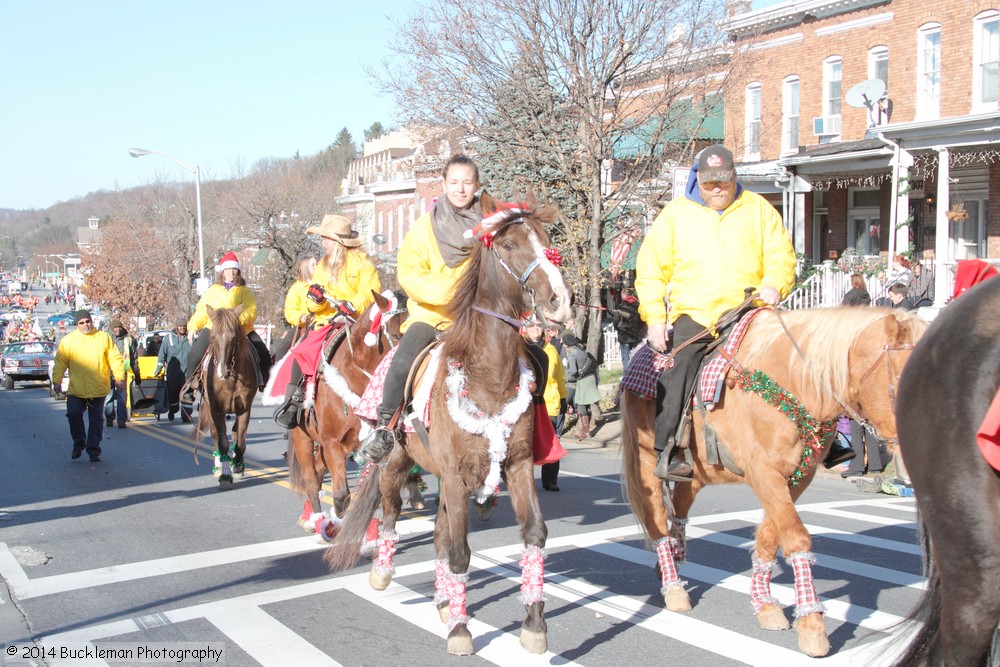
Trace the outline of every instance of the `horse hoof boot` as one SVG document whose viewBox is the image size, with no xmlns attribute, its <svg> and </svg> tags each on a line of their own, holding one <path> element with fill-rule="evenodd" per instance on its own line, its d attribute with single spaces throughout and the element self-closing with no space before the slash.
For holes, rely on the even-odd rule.
<svg viewBox="0 0 1000 667">
<path fill-rule="evenodd" d="M 768 630 L 781 631 L 789 629 L 790 625 L 786 617 L 782 608 L 775 604 L 764 604 L 756 615 L 758 623 L 761 629 Z"/>
<path fill-rule="evenodd" d="M 520 644 L 525 651 L 535 654 L 544 654 L 547 650 L 547 638 L 546 633 L 526 629 L 522 629 L 520 636 Z"/>
<path fill-rule="evenodd" d="M 388 573 L 378 572 L 373 568 L 369 574 L 369 583 L 372 589 L 380 591 L 385 590 L 392 581 L 392 575 Z"/>
<path fill-rule="evenodd" d="M 465 623 L 455 626 L 449 634 L 447 641 L 447 650 L 450 655 L 472 655 L 474 652 L 474 648 L 471 635 Z"/>
<path fill-rule="evenodd" d="M 677 612 L 681 612 L 690 611 L 692 608 L 689 596 L 683 586 L 679 584 L 674 584 L 669 586 L 664 594 L 664 599 L 667 610 Z"/>
</svg>

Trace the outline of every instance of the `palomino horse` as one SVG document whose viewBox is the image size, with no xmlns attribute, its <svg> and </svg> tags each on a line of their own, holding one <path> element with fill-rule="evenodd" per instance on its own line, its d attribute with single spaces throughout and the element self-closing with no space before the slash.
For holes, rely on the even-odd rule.
<svg viewBox="0 0 1000 667">
<path fill-rule="evenodd" d="M 900 660 L 898 665 L 1000 665 L 1000 652 L 987 659 L 992 637 L 1000 622 L 1000 475 L 1000 447 L 997 443 L 999 401 L 993 403 L 1000 389 L 1000 279 L 992 278 L 961 295 L 936 318 L 912 356 L 900 380 L 898 409 L 899 444 L 915 493 L 926 538 L 924 544 L 929 589 L 913 618 L 921 623 L 916 637 Z"/>
<path fill-rule="evenodd" d="M 200 442 L 205 432 L 206 421 L 210 426 L 210 431 L 215 444 L 213 473 L 219 480 L 219 488 L 225 490 L 232 489 L 234 474 L 243 475 L 245 467 L 244 457 L 251 406 L 258 388 L 257 372 L 251 357 L 249 341 L 238 319 L 242 305 L 232 309 L 218 309 L 208 306 L 207 313 L 212 324 L 207 357 L 207 365 L 201 385 L 204 389 L 204 397 L 209 409 L 200 411 L 194 434 L 195 442 Z M 230 443 L 225 422 L 226 414 L 236 415 L 233 435 L 235 440 L 233 457 L 229 453 Z"/>
<path fill-rule="evenodd" d="M 347 457 L 359 447 L 358 433 L 362 424 L 354 412 L 376 366 L 400 337 L 399 326 L 406 317 L 406 308 L 398 308 L 398 298 L 389 299 L 377 293 L 375 307 L 380 314 L 377 338 L 370 347 L 364 341 L 373 326 L 370 307 L 350 327 L 344 339 L 340 341 L 330 362 L 321 362 L 316 383 L 313 411 L 289 432 L 289 442 L 286 457 L 293 487 L 306 497 L 301 523 L 308 530 L 316 528 L 318 532 L 325 530 L 327 519 L 321 512 L 319 494 L 324 476 L 329 470 L 333 492 L 333 514 L 343 517 L 351 498 L 347 477 Z"/>
<path fill-rule="evenodd" d="M 653 446 L 654 403 L 626 390 L 621 400 L 624 486 L 632 509 L 656 550 L 666 608 L 673 611 L 691 610 L 690 600 L 676 569 L 686 554 L 685 526 L 690 508 L 698 491 L 710 483 L 748 483 L 763 506 L 764 518 L 756 531 L 750 599 L 759 624 L 763 629 L 788 629 L 788 622 L 769 589 L 779 545 L 795 574 L 797 628 L 800 650 L 811 656 L 824 656 L 830 649 L 823 621 L 823 607 L 815 592 L 810 565 L 814 561 L 810 537 L 793 505 L 811 481 L 817 464 L 823 460 L 838 415 L 844 412 L 868 421 L 884 438 L 896 437 L 892 392 L 913 345 L 926 325 L 908 312 L 876 308 L 833 308 L 784 312 L 760 311 L 749 325 L 734 359 L 745 369 L 730 387 L 714 410 L 702 414 L 696 410 L 691 427 L 694 481 L 677 483 L 672 494 L 673 511 L 668 530 L 663 482 L 653 474 L 658 455 Z M 742 476 L 707 461 L 705 425 L 711 429 L 728 450 Z"/>
<path fill-rule="evenodd" d="M 383 511 L 378 540 L 378 553 L 368 580 L 377 591 L 387 587 L 393 574 L 392 557 L 398 537 L 394 529 L 401 508 L 400 487 L 414 461 L 440 478 L 441 499 L 434 530 L 437 561 L 435 601 L 443 621 L 449 625 L 448 652 L 459 656 L 474 653 L 466 605 L 466 584 L 471 554 L 467 538 L 470 493 L 483 497 L 494 492 L 503 474 L 523 538 L 521 599 L 527 608 L 520 639 L 525 650 L 541 654 L 547 647 L 542 590 L 546 529 L 534 487 L 532 441 L 534 418 L 530 385 L 533 379 L 517 326 L 524 312 L 535 309 L 551 321 L 565 321 L 570 315 L 569 290 L 546 250 L 549 240 L 541 224 L 552 220 L 554 210 L 535 210 L 531 201 L 521 209 L 504 211 L 484 220 L 483 248 L 472 255 L 470 264 L 448 307 L 454 323 L 444 337 L 430 401 L 430 434 L 428 446 L 411 433 L 394 448 L 384 467 L 371 466 L 353 501 L 342 528 L 327 556 L 335 570 L 356 564 L 367 524 L 380 500 Z"/>
</svg>

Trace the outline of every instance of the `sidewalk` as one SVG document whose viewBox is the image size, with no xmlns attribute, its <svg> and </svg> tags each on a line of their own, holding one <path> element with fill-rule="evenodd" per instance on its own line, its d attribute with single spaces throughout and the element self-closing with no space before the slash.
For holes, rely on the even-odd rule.
<svg viewBox="0 0 1000 667">
<path fill-rule="evenodd" d="M 9 645 L 15 644 L 19 645 L 32 644 L 31 633 L 26 620 L 21 612 L 12 601 L 9 589 L 5 581 L 0 584 L 0 643 L 4 648 Z"/>
</svg>

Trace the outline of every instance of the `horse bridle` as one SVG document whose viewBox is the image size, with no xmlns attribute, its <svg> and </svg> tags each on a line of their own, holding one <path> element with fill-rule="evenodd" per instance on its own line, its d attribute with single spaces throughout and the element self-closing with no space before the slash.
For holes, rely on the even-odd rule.
<svg viewBox="0 0 1000 667">
<path fill-rule="evenodd" d="M 496 248 L 491 243 L 490 248 L 494 261 L 494 275 L 496 274 L 495 263 L 499 263 L 502 268 L 520 285 L 523 292 L 527 293 L 530 300 L 530 309 L 533 313 L 536 308 L 535 293 L 534 289 L 526 284 L 534 270 L 540 265 L 541 259 L 537 256 L 531 261 L 520 275 L 512 269 L 500 255 Z M 526 220 L 522 217 L 516 217 L 504 223 L 504 227 L 514 224 L 522 223 Z"/>
</svg>

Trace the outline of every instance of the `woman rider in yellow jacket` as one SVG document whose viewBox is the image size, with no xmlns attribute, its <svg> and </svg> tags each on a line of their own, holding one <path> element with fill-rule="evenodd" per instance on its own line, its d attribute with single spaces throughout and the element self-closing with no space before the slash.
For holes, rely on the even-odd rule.
<svg viewBox="0 0 1000 667">
<path fill-rule="evenodd" d="M 340 215 L 328 214 L 323 219 L 319 227 L 308 227 L 307 233 L 320 235 L 325 256 L 317 266 L 305 294 L 304 304 L 308 312 L 313 315 L 313 330 L 307 337 L 305 345 L 296 348 L 296 355 L 303 349 L 314 349 L 308 344 L 317 336 L 322 337 L 326 335 L 325 327 L 339 314 L 351 316 L 363 311 L 374 302 L 373 292 L 381 292 L 381 283 L 374 265 L 362 248 L 358 233 L 353 230 L 348 219 Z M 304 392 L 302 386 L 303 373 L 297 361 L 293 361 L 290 384 L 286 387 L 286 401 L 274 412 L 274 419 L 280 425 L 289 429 L 298 424 L 298 414 L 304 401 Z"/>
<path fill-rule="evenodd" d="M 418 353 L 433 341 L 438 331 L 446 328 L 452 323 L 444 312 L 454 290 L 467 269 L 474 250 L 482 245 L 476 237 L 466 238 L 464 233 L 480 223 L 484 217 L 477 192 L 480 187 L 478 168 L 472 160 L 463 154 L 456 154 L 448 161 L 443 171 L 445 197 L 438 199 L 433 208 L 418 219 L 403 239 L 397 254 L 397 278 L 400 286 L 407 294 L 408 319 L 401 325 L 404 333 L 386 376 L 382 401 L 378 408 L 375 434 L 361 447 L 361 456 L 376 463 L 391 451 L 395 438 L 388 425 L 393 415 L 403 401 L 405 378 Z"/>
<path fill-rule="evenodd" d="M 294 266 L 294 271 L 297 279 L 288 290 L 284 304 L 284 318 L 291 328 L 273 344 L 273 356 L 276 362 L 284 357 L 288 352 L 296 332 L 303 333 L 311 314 L 307 306 L 307 294 L 317 263 L 316 258 L 312 256 L 307 256 L 299 259 Z"/>
<path fill-rule="evenodd" d="M 243 308 L 238 317 L 243 330 L 257 352 L 262 379 L 261 388 L 266 384 L 270 370 L 271 360 L 266 346 L 254 329 L 257 313 L 256 298 L 241 275 L 240 263 L 235 253 L 230 251 L 225 254 L 219 264 L 215 269 L 218 275 L 216 281 L 199 300 L 194 313 L 187 322 L 188 338 L 192 345 L 188 358 L 187 377 L 191 378 L 195 376 L 208 349 L 211 324 L 207 311 L 209 305 L 217 309 L 232 309 L 242 304 Z"/>
</svg>

